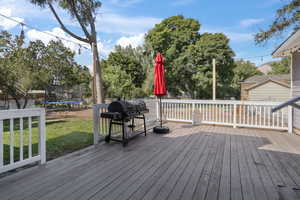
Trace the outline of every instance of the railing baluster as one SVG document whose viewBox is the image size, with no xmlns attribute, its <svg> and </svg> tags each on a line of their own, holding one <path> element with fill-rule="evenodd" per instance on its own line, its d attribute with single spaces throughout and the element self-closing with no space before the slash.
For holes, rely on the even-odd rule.
<svg viewBox="0 0 300 200">
<path fill-rule="evenodd" d="M 250 107 L 251 106 L 247 105 L 247 115 L 246 113 L 247 121 L 247 125 L 250 125 Z"/>
<path fill-rule="evenodd" d="M 202 110 L 203 114 L 203 120 L 206 121 L 207 121 L 207 113 L 206 104 L 203 104 L 202 109 L 203 107 L 203 112 Z"/>
<path fill-rule="evenodd" d="M 182 104 L 180 104 L 182 103 L 178 104 L 178 109 L 179 119 L 183 119 L 181 117 L 181 108 Z"/>
<path fill-rule="evenodd" d="M 271 111 L 272 107 L 269 106 L 268 108 L 269 118 L 269 126 L 272 127 L 273 127 L 273 113 Z"/>
<path fill-rule="evenodd" d="M 19 154 L 20 152 L 19 157 L 20 155 L 20 161 L 24 160 L 23 159 L 23 148 L 24 144 L 23 137 L 23 118 L 20 118 L 20 125 L 19 123 L 20 127 L 20 130 L 19 135 L 20 133 L 19 137 L 20 135 L 20 145 L 19 150 L 20 148 Z"/>
<path fill-rule="evenodd" d="M 186 105 L 188 104 L 182 104 L 183 108 L 183 112 L 182 110 L 183 116 L 183 120 L 186 120 Z"/>
<path fill-rule="evenodd" d="M 280 121 L 279 116 L 279 112 L 277 112 L 277 127 L 281 126 L 279 125 Z"/>
<path fill-rule="evenodd" d="M 14 162 L 14 120 L 12 117 L 10 120 L 10 164 L 13 164 Z"/>
<path fill-rule="evenodd" d="M 272 113 L 272 127 L 275 127 L 275 115 L 276 114 Z"/>
<path fill-rule="evenodd" d="M 227 106 L 225 103 L 223 106 L 223 114 L 222 118 L 223 118 L 222 120 L 225 124 L 226 122 L 226 116 Z"/>
<path fill-rule="evenodd" d="M 167 111 L 167 118 L 170 118 L 170 104 L 168 103 L 166 103 L 167 109 L 166 107 Z"/>
<path fill-rule="evenodd" d="M 0 169 L 4 164 L 4 149 L 3 151 L 4 147 L 3 140 L 4 140 L 3 133 L 3 120 L 0 120 Z"/>
<path fill-rule="evenodd" d="M 266 126 L 266 116 L 267 118 L 266 113 L 266 107 L 264 107 L 264 126 Z"/>
<path fill-rule="evenodd" d="M 262 106 L 259 106 L 259 118 L 260 126 L 262 126 Z"/>
<path fill-rule="evenodd" d="M 177 110 L 177 103 L 174 103 L 174 109 L 175 107 L 174 112 L 175 110 L 174 115 L 174 119 L 178 119 Z"/>
<path fill-rule="evenodd" d="M 173 103 L 170 103 L 170 118 L 172 119 L 174 118 L 173 114 L 174 116 L 174 110 Z"/>
<path fill-rule="evenodd" d="M 283 111 L 279 112 L 281 113 L 281 126 L 283 129 L 284 125 L 284 112 Z"/>
<path fill-rule="evenodd" d="M 243 105 L 243 124 L 246 124 L 246 110 L 247 106 L 245 105 Z"/>
<path fill-rule="evenodd" d="M 184 104 L 184 119 L 187 120 L 188 120 L 188 115 L 187 117 L 188 113 L 188 104 Z"/>
<path fill-rule="evenodd" d="M 29 130 L 28 138 L 29 136 L 28 141 L 29 141 L 28 144 L 28 157 L 31 158 L 32 158 L 32 117 L 29 117 L 28 120 L 28 132 Z"/>
<path fill-rule="evenodd" d="M 238 124 L 242 124 L 242 120 L 241 122 L 242 118 L 242 114 L 241 105 L 238 105 L 239 113 L 239 120 Z"/>
<path fill-rule="evenodd" d="M 212 121 L 212 109 L 210 108 L 212 108 L 211 104 L 208 104 L 209 108 L 208 111 L 209 109 L 209 114 L 208 112 L 209 116 L 209 121 Z"/>
</svg>

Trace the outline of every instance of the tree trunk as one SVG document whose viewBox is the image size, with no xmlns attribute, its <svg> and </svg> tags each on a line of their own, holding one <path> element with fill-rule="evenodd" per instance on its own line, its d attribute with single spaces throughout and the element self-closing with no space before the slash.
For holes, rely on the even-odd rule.
<svg viewBox="0 0 300 200">
<path fill-rule="evenodd" d="M 18 99 L 18 97 L 16 97 L 12 96 L 16 103 L 18 109 L 21 109 L 21 105 Z"/>
<path fill-rule="evenodd" d="M 28 98 L 26 97 L 24 97 L 24 102 L 23 109 L 25 109 L 28 103 Z"/>
<path fill-rule="evenodd" d="M 93 60 L 93 99 L 93 103 L 96 104 L 100 104 L 105 103 L 104 97 L 103 86 L 102 73 L 100 65 L 100 60 L 98 52 L 97 44 L 94 41 L 91 46 L 92 46 Z"/>
<path fill-rule="evenodd" d="M 150 74 L 150 65 L 147 64 L 146 75 L 146 93 L 149 95 L 151 93 L 151 89 L 150 86 L 151 88 L 150 83 L 150 76 L 153 74 Z"/>
</svg>

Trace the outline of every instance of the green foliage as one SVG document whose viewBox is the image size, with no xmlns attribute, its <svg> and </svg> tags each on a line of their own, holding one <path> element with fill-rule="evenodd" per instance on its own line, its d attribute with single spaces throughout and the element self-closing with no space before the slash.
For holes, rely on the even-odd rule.
<svg viewBox="0 0 300 200">
<path fill-rule="evenodd" d="M 239 98 L 240 96 L 240 82 L 246 79 L 255 75 L 262 75 L 262 73 L 261 72 L 257 70 L 257 68 L 254 64 L 249 61 L 243 60 L 242 59 L 240 60 L 235 61 L 235 68 L 233 69 L 234 75 L 232 82 L 232 86 L 233 92 L 235 97 Z"/>
<path fill-rule="evenodd" d="M 101 7 L 101 2 L 97 0 L 50 0 L 52 1 L 44 0 L 30 0 L 30 2 L 41 7 L 43 7 L 47 6 L 49 2 L 52 3 L 56 3 L 62 8 L 66 10 L 71 16 L 71 17 L 77 19 L 78 17 L 85 27 L 88 27 L 89 23 L 94 20 L 92 15 L 96 15 L 96 13 L 97 9 Z"/>
<path fill-rule="evenodd" d="M 213 58 L 217 59 L 219 88 L 221 88 L 218 93 L 220 99 L 228 95 L 228 91 L 233 74 L 232 70 L 234 66 L 232 58 L 235 54 L 229 46 L 229 39 L 223 34 L 214 34 L 206 33 L 202 35 L 199 34 L 200 25 L 197 20 L 183 17 L 179 15 L 165 19 L 151 30 L 150 30 L 146 36 L 146 48 L 148 52 L 154 51 L 162 53 L 166 60 L 165 64 L 166 72 L 166 76 L 168 87 L 168 91 L 175 96 L 185 93 L 194 98 L 210 98 L 212 94 L 212 60 Z"/>
<path fill-rule="evenodd" d="M 97 11 L 102 5 L 100 1 L 96 0 L 28 0 L 32 3 L 42 8 L 48 7 L 59 24 L 62 30 L 72 37 L 82 42 L 89 44 L 92 50 L 93 58 L 93 65 L 96 66 L 94 71 L 93 87 L 93 103 L 104 103 L 103 82 L 102 82 L 100 61 L 97 44 L 98 40 L 97 39 L 96 23 Z M 77 22 L 81 29 L 84 37 L 80 36 L 68 29 L 65 22 L 61 19 L 58 12 L 57 12 L 54 4 L 57 4 L 61 9 L 66 11 L 71 17 L 73 21 Z"/>
<path fill-rule="evenodd" d="M 288 74 L 290 73 L 291 63 L 291 59 L 290 57 L 286 57 L 281 60 L 282 61 L 277 62 L 273 62 L 271 65 L 272 69 L 272 72 L 268 73 L 271 75 L 284 74 Z"/>
<path fill-rule="evenodd" d="M 225 35 L 221 34 L 211 34 L 207 33 L 202 35 L 199 39 L 194 45 L 190 45 L 186 51 L 182 53 L 178 59 L 176 59 L 174 64 L 175 68 L 173 72 L 176 76 L 177 80 L 175 81 L 179 84 L 173 85 L 178 89 L 188 92 L 191 97 L 196 98 L 210 98 L 212 95 L 212 61 L 214 57 L 216 60 L 217 70 L 218 88 L 219 86 L 218 94 L 220 98 L 221 98 L 228 94 L 225 92 L 230 83 L 233 76 L 232 70 L 233 68 L 233 61 L 232 57 L 234 54 L 228 44 L 229 40 Z"/>
<path fill-rule="evenodd" d="M 39 77 L 41 77 L 41 69 L 34 69 L 33 60 L 30 59 L 30 53 L 27 49 L 22 47 L 23 42 L 24 43 L 22 38 L 16 37 L 13 38 L 8 32 L 2 31 L 0 34 L 0 72 L 0 81 L 1 83 L 0 88 L 4 94 L 11 96 L 16 102 L 18 108 L 22 108 L 26 107 L 28 99 L 28 93 L 38 81 Z M 25 100 L 22 106 L 19 100 L 21 97 Z"/>
<path fill-rule="evenodd" d="M 199 33 L 200 25 L 198 21 L 194 19 L 189 18 L 185 18 L 179 14 L 178 16 L 174 16 L 163 20 L 160 24 L 155 25 L 155 27 L 149 31 L 145 38 L 146 42 L 146 46 L 147 46 L 156 52 L 161 52 L 166 59 L 167 63 L 177 58 L 189 45 L 193 44 L 197 41 L 199 37 Z"/>
<path fill-rule="evenodd" d="M 126 47 L 122 47 L 117 45 L 115 48 L 116 52 L 120 52 L 122 54 L 133 58 L 138 61 L 141 65 L 143 69 L 146 74 L 146 79 L 143 84 L 143 88 L 144 92 L 148 95 L 151 95 L 153 91 L 153 83 L 154 63 L 154 52 L 149 54 L 147 52 L 145 46 L 139 46 L 135 48 L 134 48 L 130 45 Z"/>
<path fill-rule="evenodd" d="M 111 52 L 109 56 L 107 61 L 110 66 L 113 67 L 118 67 L 129 75 L 131 80 L 135 87 L 142 87 L 142 85 L 145 79 L 145 72 L 142 66 L 134 57 L 130 56 L 128 56 L 120 52 Z"/>
<path fill-rule="evenodd" d="M 144 97 L 145 94 L 142 88 L 142 85 L 145 79 L 145 72 L 143 68 L 139 62 L 132 57 L 120 52 L 116 52 L 110 54 L 108 59 L 106 61 L 102 61 L 102 65 L 104 70 L 104 75 L 103 77 L 104 81 L 104 85 L 106 92 L 107 96 L 112 97 L 116 97 L 127 98 L 125 99 Z"/>
<path fill-rule="evenodd" d="M 76 85 L 81 85 L 87 90 L 86 95 L 90 95 L 90 91 L 89 86 L 91 78 L 88 69 L 77 64 L 74 59 L 75 53 L 68 48 L 67 48 L 60 42 L 51 41 L 47 46 L 40 41 L 30 42 L 27 47 L 22 46 L 19 37 L 12 38 L 14 37 L 6 32 L 0 32 L 0 80 L 2 83 L 0 89 L 6 94 L 14 98 L 19 108 L 23 108 L 26 107 L 26 103 L 30 90 L 39 89 L 49 89 L 56 80 L 60 86 L 69 87 Z M 19 99 L 25 99 L 24 105 L 20 105 Z"/>
<path fill-rule="evenodd" d="M 255 39 L 256 43 L 261 43 L 266 41 L 273 37 L 277 34 L 289 29 L 290 28 L 297 30 L 299 29 L 300 15 L 299 8 L 300 10 L 300 0 L 290 0 L 284 6 L 277 10 L 277 14 L 274 21 L 273 22 L 266 30 L 261 30 L 257 35 L 256 33 Z"/>
</svg>

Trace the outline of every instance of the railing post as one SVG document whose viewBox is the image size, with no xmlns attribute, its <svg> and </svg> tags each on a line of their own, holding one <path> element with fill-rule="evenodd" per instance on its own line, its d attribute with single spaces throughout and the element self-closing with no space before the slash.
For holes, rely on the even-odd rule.
<svg viewBox="0 0 300 200">
<path fill-rule="evenodd" d="M 234 110 L 233 123 L 233 128 L 237 128 L 237 105 L 238 104 L 234 103 Z"/>
<path fill-rule="evenodd" d="M 93 131 L 94 141 L 94 145 L 98 144 L 99 142 L 99 125 L 100 121 L 99 117 L 100 117 L 99 113 L 99 109 L 97 104 L 94 104 L 93 107 Z"/>
<path fill-rule="evenodd" d="M 45 109 L 41 109 L 39 120 L 39 151 L 41 158 L 40 164 L 45 164 L 46 162 L 46 124 L 45 113 Z"/>
<path fill-rule="evenodd" d="M 195 109 L 195 103 L 192 103 L 192 125 L 195 125 L 196 124 L 196 120 Z"/>
<path fill-rule="evenodd" d="M 293 107 L 292 106 L 288 106 L 288 133 L 291 134 L 293 133 Z"/>
<path fill-rule="evenodd" d="M 0 120 L 0 168 L 3 167 L 4 163 L 3 164 L 4 158 L 3 160 L 4 154 L 3 148 L 4 150 L 3 141 L 3 120 Z"/>
</svg>

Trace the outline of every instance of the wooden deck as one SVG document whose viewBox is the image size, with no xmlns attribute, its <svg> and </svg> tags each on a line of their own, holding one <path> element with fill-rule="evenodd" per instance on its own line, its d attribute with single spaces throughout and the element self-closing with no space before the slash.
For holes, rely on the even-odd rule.
<svg viewBox="0 0 300 200">
<path fill-rule="evenodd" d="M 100 144 L 96 148 L 92 147 L 49 162 L 45 165 L 24 170 L 13 175 L 0 179 L 0 199 L 53 200 L 77 200 L 81 199 L 108 200 L 123 199 L 148 200 L 153 199 L 157 200 L 168 199 L 172 200 L 207 199 L 234 199 L 238 200 L 245 199 L 271 199 L 300 199 L 300 136 L 289 136 L 285 133 L 258 130 L 254 129 L 235 129 L 227 127 L 199 126 L 192 126 L 184 124 L 169 124 L 173 133 L 163 136 L 150 134 L 146 137 L 142 136 L 131 142 L 127 148 L 123 148 L 120 144 Z"/>
</svg>

